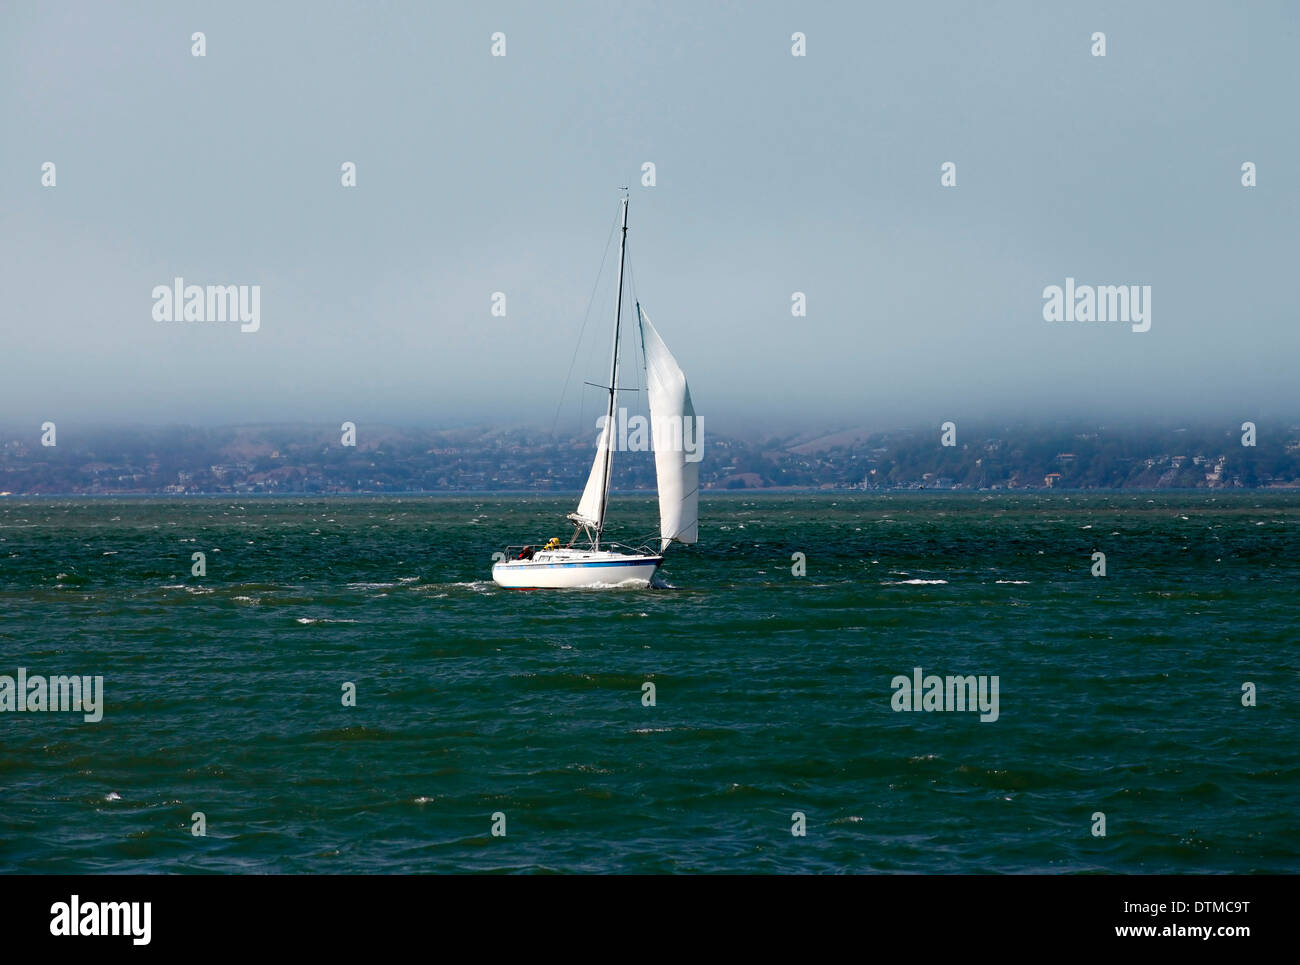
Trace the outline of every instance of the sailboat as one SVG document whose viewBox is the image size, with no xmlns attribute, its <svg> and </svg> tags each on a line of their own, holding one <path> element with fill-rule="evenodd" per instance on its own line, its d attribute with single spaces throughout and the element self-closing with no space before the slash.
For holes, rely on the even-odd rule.
<svg viewBox="0 0 1300 965">
<path fill-rule="evenodd" d="M 630 547 L 604 539 L 615 441 L 615 417 L 618 393 L 620 332 L 628 216 L 628 195 L 622 198 L 622 226 L 607 409 L 592 468 L 576 510 L 565 517 L 576 526 L 565 546 L 555 536 L 543 545 L 509 546 L 492 568 L 493 581 L 504 587 L 519 589 L 565 588 L 650 583 L 671 543 L 695 543 L 698 537 L 698 464 L 700 456 L 698 424 L 684 373 L 637 301 L 636 310 L 645 369 L 655 461 L 660 520 L 659 546 Z"/>
</svg>

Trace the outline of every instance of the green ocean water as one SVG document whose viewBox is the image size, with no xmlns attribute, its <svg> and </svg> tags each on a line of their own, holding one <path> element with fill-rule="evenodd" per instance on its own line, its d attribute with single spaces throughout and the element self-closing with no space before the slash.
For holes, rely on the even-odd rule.
<svg viewBox="0 0 1300 965">
<path fill-rule="evenodd" d="M 374 498 L 0 499 L 0 673 L 103 675 L 104 719 L 93 724 L 74 713 L 0 712 L 0 872 L 1300 872 L 1300 731 L 1296 589 L 1300 581 L 1300 494 L 1123 493 L 718 495 L 703 500 L 700 544 L 671 551 L 658 588 L 518 593 L 490 583 L 491 553 L 504 545 L 562 535 L 572 498 L 510 494 Z M 999 714 L 894 711 L 892 679 L 922 673 L 998 676 Z M 653 499 L 626 495 L 610 511 L 628 538 L 654 529 Z M 193 552 L 207 554 L 206 576 L 191 576 Z M 1095 550 L 1106 553 L 1106 576 L 1091 575 Z M 1255 685 L 1257 706 L 1242 706 L 1244 683 Z M 356 707 L 342 705 L 343 684 L 355 684 Z M 206 836 L 191 834 L 195 811 L 205 815 Z M 791 834 L 793 813 L 805 815 L 806 835 Z M 1095 812 L 1105 814 L 1106 836 L 1093 835 Z M 655 705 L 643 705 L 644 682 L 655 684 Z M 505 815 L 505 836 L 492 835 L 495 813 Z"/>
</svg>

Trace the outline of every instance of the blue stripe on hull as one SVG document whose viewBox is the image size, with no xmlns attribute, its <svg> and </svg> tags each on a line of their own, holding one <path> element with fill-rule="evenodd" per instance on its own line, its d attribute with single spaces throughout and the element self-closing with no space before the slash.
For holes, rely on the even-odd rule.
<svg viewBox="0 0 1300 965">
<path fill-rule="evenodd" d="M 622 561 L 599 561 L 545 564 L 537 563 L 516 564 L 502 563 L 496 565 L 504 568 L 522 570 L 563 568 L 590 568 L 644 566 L 655 566 L 662 562 L 662 558 L 640 560 Z"/>
</svg>

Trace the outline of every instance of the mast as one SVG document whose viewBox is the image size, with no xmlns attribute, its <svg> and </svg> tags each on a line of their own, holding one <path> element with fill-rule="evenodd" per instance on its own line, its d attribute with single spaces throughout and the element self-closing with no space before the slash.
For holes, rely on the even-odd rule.
<svg viewBox="0 0 1300 965">
<path fill-rule="evenodd" d="M 614 421 L 616 408 L 617 388 L 616 382 L 617 376 L 626 237 L 628 225 L 628 207 L 629 197 L 624 187 L 625 194 L 622 200 L 622 220 L 614 328 L 608 403 L 605 457 L 600 512 L 595 533 L 595 549 L 599 549 L 601 536 L 604 528 L 612 466 L 612 448 L 614 440 Z"/>
</svg>

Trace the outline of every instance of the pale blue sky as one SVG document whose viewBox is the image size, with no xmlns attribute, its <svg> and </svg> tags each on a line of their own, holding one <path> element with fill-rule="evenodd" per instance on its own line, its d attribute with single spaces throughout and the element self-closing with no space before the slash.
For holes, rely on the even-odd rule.
<svg viewBox="0 0 1300 965">
<path fill-rule="evenodd" d="M 630 246 L 639 297 L 688 374 L 697 409 L 718 427 L 743 415 L 782 422 L 918 422 L 998 415 L 1208 414 L 1244 419 L 1264 411 L 1296 411 L 1297 301 L 1299 7 L 1285 4 L 797 3 L 233 3 L 39 4 L 9 0 L 0 14 L 0 420 L 188 422 L 376 420 L 434 425 L 472 421 L 550 424 L 623 184 L 632 184 Z M 196 284 L 261 284 L 262 330 L 153 321 L 150 289 L 179 275 Z M 1044 322 L 1041 290 L 1070 276 L 1080 283 L 1152 285 L 1152 329 Z M 603 380 L 611 299 L 599 296 L 574 380 Z M 957 162 L 958 187 L 940 188 L 939 165 Z M 358 164 L 358 188 L 339 186 L 341 162 Z M 808 318 L 791 318 L 790 294 L 807 292 Z M 494 290 L 508 293 L 508 317 L 488 314 Z M 1240 186 L 1240 164 L 1257 163 L 1259 186 Z M 641 162 L 657 164 L 657 187 L 638 185 Z M 57 188 L 40 187 L 40 165 L 57 163 Z M 492 32 L 507 34 L 507 57 L 489 56 Z M 1107 33 L 1107 57 L 1090 56 L 1092 32 Z M 807 57 L 790 56 L 792 32 L 807 34 Z M 190 56 L 193 31 L 206 32 L 207 57 Z"/>
</svg>

